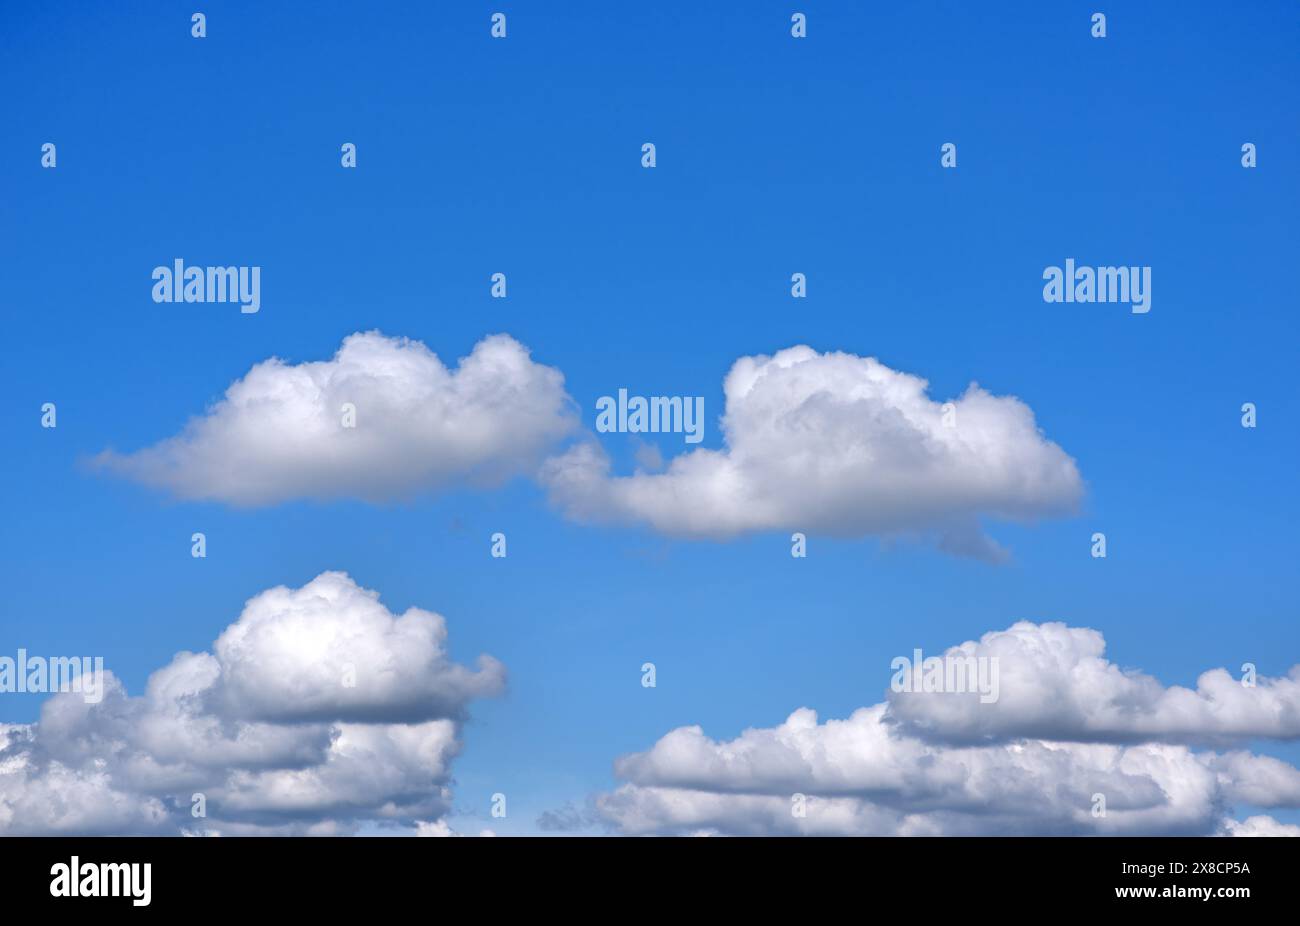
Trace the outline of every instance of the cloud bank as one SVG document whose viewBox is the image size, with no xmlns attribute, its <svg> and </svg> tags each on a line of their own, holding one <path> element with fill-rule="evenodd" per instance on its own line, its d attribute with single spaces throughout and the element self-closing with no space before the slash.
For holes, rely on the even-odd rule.
<svg viewBox="0 0 1300 926">
<path fill-rule="evenodd" d="M 932 537 L 946 551 L 996 561 L 1006 556 L 980 525 L 985 518 L 1025 521 L 1072 512 L 1084 494 L 1075 461 L 1040 432 L 1029 407 L 1014 397 L 995 397 L 974 384 L 950 404 L 930 400 L 925 379 L 890 369 L 873 358 L 800 346 L 736 361 L 725 380 L 724 450 L 694 449 L 675 458 L 662 473 L 657 447 L 643 445 L 641 456 L 655 463 L 629 476 L 613 476 L 609 457 L 591 433 L 565 451 L 561 444 L 579 431 L 578 415 L 558 370 L 532 362 L 527 349 L 506 334 L 487 337 L 452 371 L 422 343 L 369 332 L 348 336 L 332 360 L 293 365 L 274 358 L 258 364 L 180 434 L 133 453 L 102 452 L 93 461 L 99 468 L 186 498 L 261 506 L 299 498 L 393 501 L 460 486 L 494 487 L 515 476 L 536 477 L 557 507 L 576 521 L 642 523 L 670 536 L 721 539 L 756 531 L 813 531 L 835 536 Z"/>
<path fill-rule="evenodd" d="M 1262 736 L 1300 738 L 1295 719 L 1297 666 L 1286 679 L 1260 679 L 1257 687 L 1231 692 L 1221 685 L 1222 670 L 1204 674 L 1197 690 L 1165 688 L 1149 676 L 1123 671 L 1103 659 L 1104 641 L 1096 630 L 1021 623 L 948 652 L 998 654 L 1002 676 L 998 701 L 982 705 L 977 694 L 891 692 L 888 701 L 858 710 L 846 719 L 820 722 L 815 711 L 800 708 L 777 727 L 748 729 L 731 741 L 713 741 L 696 725 L 672 730 L 646 751 L 617 759 L 614 773 L 626 783 L 595 799 L 600 815 L 615 830 L 628 834 L 675 833 L 855 835 L 1184 835 L 1289 833 L 1295 829 L 1262 815 L 1239 822 L 1226 815 L 1234 803 L 1266 808 L 1300 808 L 1300 771 L 1277 759 L 1241 751 L 1195 751 L 1189 744 L 1210 738 L 1226 743 Z"/>
<path fill-rule="evenodd" d="M 477 672 L 450 662 L 445 655 L 446 626 L 441 616 L 413 607 L 398 617 L 343 573 L 326 572 L 299 589 L 273 588 L 248 601 L 240 618 L 220 635 L 210 653 L 182 652 L 150 676 L 143 696 L 131 698 L 112 673 L 105 673 L 103 701 L 91 705 L 78 693 L 58 693 L 44 703 L 38 723 L 0 725 L 0 834 L 261 833 L 326 834 L 353 832 L 361 822 L 436 823 L 449 809 L 450 764 L 460 748 L 459 731 L 469 701 L 503 691 L 505 668 L 491 657 L 481 656 Z M 202 795 L 206 816 L 194 816 L 196 793 Z"/>
<path fill-rule="evenodd" d="M 1041 434 L 1030 408 L 1014 397 L 995 397 L 974 384 L 948 407 L 929 398 L 925 379 L 890 369 L 873 358 L 797 346 L 769 356 L 741 357 L 724 381 L 723 450 L 697 449 L 674 458 L 665 472 L 612 477 L 609 457 L 590 440 L 547 462 L 542 477 L 557 505 L 578 521 L 639 521 L 669 535 L 721 539 L 757 530 L 813 531 L 842 536 L 934 534 L 948 550 L 997 560 L 1003 554 L 978 526 L 981 518 L 1026 520 L 1071 512 L 1082 496 L 1083 486 L 1073 459 Z"/>
</svg>

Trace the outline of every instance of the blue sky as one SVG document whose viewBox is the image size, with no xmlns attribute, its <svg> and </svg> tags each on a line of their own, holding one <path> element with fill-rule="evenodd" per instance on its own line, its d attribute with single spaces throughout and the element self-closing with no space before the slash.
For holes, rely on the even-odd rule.
<svg viewBox="0 0 1300 926">
<path fill-rule="evenodd" d="M 1025 619 L 1099 629 L 1111 660 L 1183 686 L 1214 666 L 1284 676 L 1300 654 L 1296 575 L 1296 208 L 1300 191 L 1300 15 L 1293 4 L 1107 3 L 1108 37 L 1092 39 L 1087 4 L 806 4 L 808 39 L 790 39 L 790 3 L 687 6 L 583 3 L 510 7 L 508 39 L 489 38 L 490 4 L 323 3 L 305 13 L 283 4 L 207 4 L 208 37 L 190 38 L 188 5 L 8 4 L 2 16 L 0 230 L 9 350 L 0 376 L 6 444 L 3 652 L 98 653 L 133 693 L 178 650 L 204 650 L 261 590 L 343 569 L 397 612 L 414 605 L 444 614 L 458 661 L 489 652 L 509 668 L 507 695 L 474 703 L 454 771 L 455 825 L 485 827 L 492 792 L 511 798 L 500 832 L 534 832 L 537 814 L 613 786 L 612 760 L 691 723 L 722 739 L 809 706 L 832 718 L 883 699 L 893 655 L 950 646 Z M 411 502 L 291 501 L 255 509 L 180 499 L 94 471 L 86 461 L 106 448 L 132 452 L 176 433 L 258 362 L 328 360 L 347 334 L 374 329 L 419 340 L 450 364 L 488 333 L 508 332 L 563 375 L 588 430 L 601 394 L 704 395 L 707 448 L 721 447 L 722 379 L 737 358 L 802 344 L 866 356 L 927 379 L 936 401 L 957 397 L 971 381 L 1029 404 L 1042 431 L 1075 459 L 1087 489 L 1079 514 L 987 528 L 1013 557 L 1003 566 L 947 555 L 926 544 L 810 536 L 807 559 L 790 558 L 788 532 L 765 531 L 723 542 L 664 537 L 643 526 L 587 526 L 565 519 L 533 481 L 428 493 Z M 262 266 L 262 310 L 151 302 L 151 269 L 178 256 L 190 263 Z M 1066 260 L 1152 266 L 1152 311 L 1042 301 L 1042 269 Z M 42 695 L 0 697 L 0 722 L 35 721 Z M 619 471 L 630 471 L 634 441 L 616 433 L 600 437 Z M 509 298 L 490 298 L 489 275 L 508 273 Z M 58 403 L 58 429 L 38 427 L 43 402 Z M 487 555 L 493 531 L 509 535 L 507 559 Z M 790 299 L 792 272 L 808 274 L 808 299 Z M 939 168 L 941 143 L 958 144 L 958 168 Z M 358 145 L 358 169 L 340 169 L 342 142 Z M 190 558 L 191 532 L 207 533 L 208 558 Z M 1093 531 L 1107 533 L 1108 558 L 1088 555 Z M 1259 427 L 1240 427 L 1241 403 L 1257 403 Z M 39 167 L 42 143 L 58 144 L 57 169 Z M 1300 750 L 1272 742 L 1257 749 L 1296 762 Z M 1241 168 L 1242 143 L 1258 146 L 1258 168 Z M 644 661 L 656 662 L 658 687 L 640 686 Z M 658 146 L 655 170 L 639 165 L 645 141 Z M 662 435 L 665 457 L 681 452 L 680 435 Z"/>
</svg>

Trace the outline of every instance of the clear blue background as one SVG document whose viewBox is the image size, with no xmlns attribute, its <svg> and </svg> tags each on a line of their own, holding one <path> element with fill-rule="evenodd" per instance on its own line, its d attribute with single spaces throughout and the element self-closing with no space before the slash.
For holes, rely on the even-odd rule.
<svg viewBox="0 0 1300 926">
<path fill-rule="evenodd" d="M 457 826 L 528 833 L 539 813 L 613 784 L 610 760 L 686 723 L 726 738 L 807 705 L 832 718 L 883 698 L 893 655 L 942 648 L 1027 618 L 1099 628 L 1115 661 L 1184 685 L 1208 668 L 1252 662 L 1272 676 L 1300 661 L 1296 557 L 1297 206 L 1300 202 L 1300 7 L 1293 3 L 799 3 L 774 4 L 6 3 L 0 8 L 0 300 L 4 313 L 0 652 L 101 654 L 133 693 L 178 650 L 206 648 L 257 591 L 343 568 L 397 611 L 414 604 L 446 614 L 456 658 L 492 652 L 511 670 L 509 695 L 475 705 L 456 773 Z M 721 380 L 735 358 L 801 343 L 867 355 L 929 379 L 936 400 L 957 396 L 971 380 L 1029 403 L 1045 433 L 1076 458 L 1089 489 L 1081 516 L 1038 525 L 991 527 L 1015 561 L 999 568 L 917 547 L 811 538 L 807 560 L 792 560 L 786 533 L 717 544 L 669 541 L 644 531 L 568 525 L 527 481 L 496 493 L 455 492 L 407 506 L 295 503 L 255 511 L 184 502 L 87 471 L 84 459 L 107 447 L 130 451 L 175 433 L 258 361 L 328 359 L 347 333 L 374 328 L 422 340 L 450 364 L 487 333 L 507 331 L 564 373 L 590 427 L 597 396 L 616 392 L 706 396 L 707 446 L 720 446 Z M 188 263 L 261 265 L 263 309 L 152 303 L 150 270 L 179 256 Z M 1043 303 L 1041 271 L 1065 261 L 1153 266 L 1153 309 Z M 0 720 L 34 720 L 42 696 L 0 697 Z M 1091 39 L 1089 16 L 1100 5 L 1109 16 L 1108 38 Z M 509 795 L 509 820 L 486 820 L 494 791 Z M 489 275 L 508 273 L 509 299 L 490 299 Z M 489 38 L 490 13 L 508 13 L 508 39 Z M 491 532 L 508 533 L 508 559 L 488 556 Z M 39 428 L 41 403 L 58 403 L 58 429 Z M 939 169 L 939 146 L 958 144 L 959 168 Z M 808 39 L 789 36 L 793 9 L 808 13 Z M 789 298 L 792 272 L 809 275 L 808 299 Z M 1088 556 L 1093 531 L 1108 534 L 1108 559 Z M 208 38 L 189 37 L 195 8 L 208 14 Z M 340 168 L 339 146 L 358 145 L 358 169 Z M 1239 407 L 1256 402 L 1260 427 L 1242 429 Z M 190 558 L 192 532 L 207 533 L 208 558 Z M 625 464 L 633 445 L 610 434 L 605 445 Z M 58 144 L 58 169 L 39 167 L 44 142 Z M 640 665 L 657 663 L 658 688 L 641 688 Z M 639 166 L 644 141 L 658 145 L 657 169 Z M 1239 166 L 1246 141 L 1258 145 L 1258 169 Z M 1300 749 L 1273 744 L 1267 750 L 1296 762 Z"/>
</svg>

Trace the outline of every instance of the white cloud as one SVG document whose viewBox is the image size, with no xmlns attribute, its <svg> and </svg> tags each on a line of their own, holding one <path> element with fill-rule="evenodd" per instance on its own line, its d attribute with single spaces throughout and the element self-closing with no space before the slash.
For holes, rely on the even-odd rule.
<svg viewBox="0 0 1300 926">
<path fill-rule="evenodd" d="M 396 618 L 379 602 L 378 593 L 360 588 L 343 573 L 324 573 L 302 589 L 274 588 L 249 600 L 239 620 L 224 631 L 214 644 L 215 658 L 222 668 L 223 693 L 232 711 L 243 717 L 284 722 L 328 719 L 365 721 L 379 719 L 413 721 L 439 717 L 456 717 L 468 699 L 498 694 L 504 682 L 504 667 L 490 656 L 482 658 L 478 673 L 448 661 L 444 651 L 446 629 L 443 617 L 414 607 Z M 339 684 L 347 674 L 353 684 Z"/>
<path fill-rule="evenodd" d="M 1261 807 L 1300 807 L 1300 770 L 1276 758 L 1254 756 L 1244 752 L 1232 752 L 1215 758 L 1210 766 L 1220 775 L 1220 780 L 1229 786 L 1231 799 Z"/>
<path fill-rule="evenodd" d="M 1070 512 L 1082 496 L 1082 482 L 1073 460 L 1039 431 L 1030 408 L 1014 397 L 995 397 L 973 384 L 955 401 L 949 427 L 943 404 L 929 399 L 926 380 L 888 368 L 874 359 L 798 346 L 768 356 L 742 357 L 725 379 L 724 450 L 697 449 L 675 457 L 665 472 L 611 477 L 609 459 L 597 444 L 585 441 L 546 463 L 542 475 L 554 501 L 573 518 L 590 521 L 638 521 L 670 535 L 724 538 L 751 531 L 776 530 L 817 531 L 840 536 L 934 534 L 948 551 L 998 559 L 1002 552 L 978 527 L 981 517 L 1022 520 Z"/>
<path fill-rule="evenodd" d="M 91 705 L 79 693 L 58 693 L 44 703 L 38 724 L 0 726 L 0 833 L 343 833 L 365 821 L 434 822 L 449 809 L 450 764 L 460 748 L 459 727 L 469 700 L 498 694 L 504 686 L 504 668 L 490 657 L 481 657 L 478 672 L 450 662 L 444 653 L 445 624 L 441 616 L 415 608 L 396 616 L 343 573 L 324 573 L 300 589 L 274 588 L 249 600 L 240 618 L 217 639 L 213 653 L 181 653 L 150 677 L 143 697 L 130 697 L 112 673 L 105 673 L 103 700 Z M 194 793 L 206 796 L 206 818 L 191 816 Z"/>
<path fill-rule="evenodd" d="M 1158 680 L 1139 671 L 1123 669 L 1104 658 L 1105 640 L 1099 631 L 1056 623 L 1019 622 L 1006 630 L 987 633 L 978 642 L 968 641 L 947 651 L 946 655 L 997 659 L 1000 693 L 997 702 L 982 705 L 977 697 L 954 696 L 934 697 L 912 692 L 889 692 L 890 717 L 918 735 L 953 742 L 972 742 L 1011 737 L 1039 737 L 1074 741 L 1215 743 L 1253 738 L 1300 739 L 1300 666 L 1294 667 L 1286 678 L 1259 678 L 1255 687 L 1247 687 L 1221 667 L 1201 674 L 1195 690 L 1179 686 L 1164 687 Z"/>
<path fill-rule="evenodd" d="M 95 462 L 107 470 L 189 499 L 212 499 L 243 505 L 271 504 L 293 498 L 391 500 L 463 484 L 492 486 L 518 475 L 531 475 L 542 456 L 576 427 L 576 417 L 559 371 L 532 361 L 526 348 L 505 334 L 485 338 L 451 371 L 421 342 L 369 332 L 349 335 L 331 360 L 291 365 L 274 358 L 256 365 L 204 415 L 191 421 L 181 434 L 130 454 L 103 451 Z M 345 402 L 355 407 L 355 427 L 343 427 Z"/>
<path fill-rule="evenodd" d="M 1283 824 L 1266 815 L 1249 816 L 1245 821 L 1226 820 L 1226 835 L 1245 837 L 1300 837 L 1300 826 Z"/>
<path fill-rule="evenodd" d="M 444 819 L 435 821 L 421 821 L 417 823 L 415 837 L 461 837 L 466 835 L 452 829 Z M 479 831 L 479 837 L 493 837 L 497 834 L 492 830 L 486 828 Z"/>
<path fill-rule="evenodd" d="M 578 415 L 558 370 L 532 362 L 526 348 L 505 334 L 484 338 L 453 371 L 421 343 L 370 332 L 348 336 L 332 360 L 292 364 L 274 358 L 256 365 L 211 408 L 176 436 L 131 453 L 104 451 L 93 460 L 99 468 L 187 498 L 260 506 L 298 498 L 392 501 L 456 486 L 496 486 L 515 476 L 538 477 L 557 505 L 575 520 L 642 522 L 673 536 L 725 538 L 752 531 L 801 530 L 842 536 L 933 537 L 946 551 L 996 560 L 1006 555 L 980 526 L 983 519 L 1030 520 L 1074 511 L 1084 491 L 1074 460 L 1040 433 L 1030 408 L 1014 397 L 995 397 L 973 384 L 952 403 L 951 414 L 927 396 L 927 382 L 865 357 L 798 347 L 736 361 L 725 380 L 724 450 L 697 449 L 675 457 L 664 472 L 657 445 L 639 445 L 640 472 L 615 478 L 607 455 L 591 436 L 561 453 L 557 447 L 578 430 Z M 355 427 L 344 427 L 344 405 L 355 408 Z"/>
<path fill-rule="evenodd" d="M 1277 697 L 1276 683 L 1242 691 L 1256 704 L 1204 705 L 1205 692 L 1181 695 L 1144 676 L 1131 678 L 1095 661 L 1080 670 L 1078 653 L 1098 659 L 1105 643 L 1095 631 L 1048 625 L 1018 624 L 1005 633 L 1020 638 L 1020 646 L 999 650 L 1003 674 L 998 702 L 981 705 L 978 695 L 910 693 L 854 712 L 848 719 L 820 722 L 814 711 L 800 708 L 778 727 L 749 729 L 731 741 L 714 741 L 697 726 L 675 728 L 648 750 L 618 759 L 614 772 L 626 783 L 595 801 L 607 823 L 625 833 L 835 834 L 919 835 L 960 834 L 1143 834 L 1210 835 L 1241 826 L 1223 815 L 1236 802 L 1262 807 L 1300 807 L 1300 771 L 1274 758 L 1241 752 L 1198 752 L 1178 740 L 1198 741 L 1203 732 L 1187 727 L 1190 716 L 1214 722 L 1216 738 L 1252 738 Z M 999 734 L 977 743 L 960 728 L 962 721 Z M 1116 743 L 1079 741 L 1079 731 L 1113 735 Z M 806 795 L 806 816 L 794 813 L 796 794 Z M 1105 796 L 1105 816 L 1094 815 L 1097 794 Z M 969 711 L 951 712 L 941 706 L 951 702 L 969 705 Z M 940 719 L 917 735 L 917 719 Z M 1034 662 L 1008 673 L 1008 662 Z M 899 704 L 907 704 L 908 718 L 899 717 Z M 1267 728 L 1295 736 L 1286 726 Z M 959 734 L 944 741 L 933 733 Z"/>
<path fill-rule="evenodd" d="M 338 724 L 334 729 L 331 744 L 323 761 L 305 768 L 234 770 L 209 798 L 223 813 L 238 819 L 276 822 L 280 819 L 411 820 L 438 816 L 449 810 L 449 793 L 444 786 L 450 775 L 450 762 L 459 748 L 457 725 L 447 719 L 417 724 Z"/>
</svg>

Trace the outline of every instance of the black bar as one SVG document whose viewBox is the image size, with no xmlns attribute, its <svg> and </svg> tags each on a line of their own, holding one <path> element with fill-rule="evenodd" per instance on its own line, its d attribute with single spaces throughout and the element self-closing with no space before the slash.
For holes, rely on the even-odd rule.
<svg viewBox="0 0 1300 926">
<path fill-rule="evenodd" d="M 0 839 L 3 895 L 10 909 L 36 908 L 69 914 L 113 912 L 126 914 L 248 912 L 326 913 L 425 910 L 431 915 L 473 915 L 519 907 L 524 913 L 568 916 L 577 910 L 604 918 L 696 915 L 702 911 L 770 913 L 773 907 L 803 904 L 808 912 L 847 903 L 851 917 L 869 918 L 884 910 L 925 912 L 954 908 L 1012 911 L 1025 902 L 1054 903 L 1052 915 L 1083 910 L 1131 908 L 1182 915 L 1193 907 L 1228 915 L 1261 904 L 1282 904 L 1293 898 L 1296 842 L 1283 839 L 1178 838 L 656 839 L 556 838 L 89 838 L 55 837 Z M 52 896 L 53 868 L 77 863 L 149 863 L 149 904 L 135 905 L 128 883 L 117 897 Z M 1153 896 L 1132 896 L 1133 888 Z"/>
</svg>

